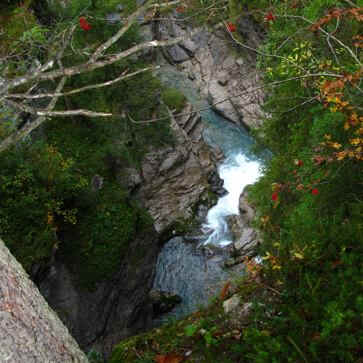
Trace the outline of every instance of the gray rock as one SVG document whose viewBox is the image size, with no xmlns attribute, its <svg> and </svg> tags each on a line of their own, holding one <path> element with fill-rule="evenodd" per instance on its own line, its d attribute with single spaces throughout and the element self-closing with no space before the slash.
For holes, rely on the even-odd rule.
<svg viewBox="0 0 363 363">
<path fill-rule="evenodd" d="M 164 173 L 174 167 L 178 164 L 183 160 L 183 158 L 182 154 L 181 154 L 177 151 L 167 155 L 167 157 L 162 163 L 159 168 L 159 172 L 162 173 Z"/>
<path fill-rule="evenodd" d="M 252 206 L 248 201 L 248 191 L 247 193 L 248 186 L 246 186 L 239 199 L 239 210 L 241 215 L 243 219 L 246 223 L 246 225 L 250 225 L 251 223 L 254 219 L 256 214 L 255 210 Z"/>
<path fill-rule="evenodd" d="M 257 234 L 255 230 L 251 228 L 245 228 L 242 232 L 241 236 L 240 237 L 234 244 L 235 248 L 238 250 L 245 250 L 249 249 L 255 245 L 256 243 Z"/>
<path fill-rule="evenodd" d="M 175 46 L 168 47 L 166 51 L 169 56 L 174 63 L 180 63 L 185 61 L 189 59 L 190 58 L 186 51 L 179 46 L 177 45 L 173 45 Z"/>
<path fill-rule="evenodd" d="M 243 58 L 240 58 L 236 59 L 236 64 L 240 67 L 242 67 L 245 63 L 245 62 Z"/>
<path fill-rule="evenodd" d="M 225 313 L 227 314 L 232 312 L 236 310 L 240 304 L 241 300 L 241 298 L 236 294 L 234 295 L 228 299 L 223 302 L 223 308 Z"/>
<path fill-rule="evenodd" d="M 133 190 L 136 187 L 142 182 L 142 178 L 140 173 L 137 169 L 133 168 L 125 168 L 127 169 L 123 169 L 118 178 L 121 185 L 122 185 L 129 191 Z"/>
<path fill-rule="evenodd" d="M 197 50 L 197 46 L 192 40 L 188 39 L 186 39 L 179 45 L 190 55 L 188 56 L 193 57 L 196 50 Z"/>
<path fill-rule="evenodd" d="M 218 76 L 218 84 L 219 84 L 224 87 L 225 86 L 227 85 L 229 81 L 229 77 L 228 73 L 223 71 L 224 72 L 221 72 Z"/>
<path fill-rule="evenodd" d="M 188 74 L 188 78 L 193 81 L 194 79 L 195 81 L 196 77 L 194 73 L 193 72 L 189 72 Z"/>
<path fill-rule="evenodd" d="M 252 306 L 253 306 L 253 303 L 249 302 L 244 304 L 243 304 L 242 308 L 241 308 L 239 313 L 242 318 L 245 318 L 250 314 Z"/>
</svg>

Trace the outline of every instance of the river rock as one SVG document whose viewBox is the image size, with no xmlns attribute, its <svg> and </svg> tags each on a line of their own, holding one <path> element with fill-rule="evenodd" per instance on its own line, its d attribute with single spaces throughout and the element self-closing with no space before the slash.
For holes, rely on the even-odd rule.
<svg viewBox="0 0 363 363">
<path fill-rule="evenodd" d="M 218 173 L 216 172 L 218 171 L 213 171 L 210 176 L 209 175 L 208 181 L 210 185 L 210 190 L 215 193 L 219 196 L 222 196 L 226 194 L 227 193 L 226 189 L 223 188 L 224 181 L 220 178 Z"/>
</svg>

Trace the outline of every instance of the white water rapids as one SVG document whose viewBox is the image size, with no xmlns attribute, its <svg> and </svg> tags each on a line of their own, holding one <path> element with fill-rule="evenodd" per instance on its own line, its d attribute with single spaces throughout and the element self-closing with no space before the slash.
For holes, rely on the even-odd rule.
<svg viewBox="0 0 363 363">
<path fill-rule="evenodd" d="M 207 220 L 202 229 L 210 233 L 209 237 L 204 243 L 205 245 L 210 243 L 219 245 L 220 246 L 225 246 L 233 242 L 230 236 L 226 219 L 227 215 L 239 215 L 239 198 L 246 185 L 254 183 L 260 177 L 260 162 L 249 160 L 246 156 L 240 153 L 229 156 L 218 169 L 220 178 L 224 180 L 223 188 L 227 190 L 228 194 L 220 198 L 215 206 L 210 209 L 207 216 Z"/>
</svg>

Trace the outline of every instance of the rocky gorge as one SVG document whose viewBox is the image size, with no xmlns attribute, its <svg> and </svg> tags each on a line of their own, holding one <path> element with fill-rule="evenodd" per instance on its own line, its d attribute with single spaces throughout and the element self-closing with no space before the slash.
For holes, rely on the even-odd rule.
<svg viewBox="0 0 363 363">
<path fill-rule="evenodd" d="M 210 107 L 225 120 L 239 127 L 254 128 L 259 126 L 262 116 L 261 106 L 263 94 L 260 90 L 258 73 L 255 68 L 253 52 L 238 53 L 233 50 L 234 42 L 221 23 L 213 29 L 193 28 L 193 36 L 180 44 L 164 49 L 159 53 L 143 53 L 140 57 L 151 57 L 162 67 L 158 74 L 162 81 L 177 88 L 181 79 L 186 82 L 180 91 L 190 94 L 181 113 L 169 112 L 175 145 L 150 150 L 144 158 L 140 168 L 120 168 L 118 172 L 120 183 L 128 190 L 130 197 L 138 200 L 153 219 L 153 228 L 137 236 L 132 242 L 125 258 L 121 261 L 119 271 L 109 280 L 98 284 L 93 291 L 81 290 L 74 282 L 72 271 L 58 258 L 39 284 L 40 291 L 57 313 L 84 350 L 95 349 L 108 357 L 114 345 L 122 339 L 152 326 L 153 306 L 157 305 L 150 294 L 154 279 L 158 255 L 163 244 L 172 236 L 181 236 L 202 223 L 209 208 L 216 203 L 218 196 L 225 194 L 223 183 L 217 173 L 217 167 L 225 157 L 224 151 L 218 147 L 212 147 L 203 135 L 208 135 L 208 128 L 203 119 L 203 110 Z M 225 261 L 225 265 L 234 265 L 253 253 L 253 248 L 257 242 L 256 232 L 248 225 L 253 217 L 253 208 L 249 206 L 244 193 L 240 201 L 240 214 L 230 217 L 228 223 L 235 240 L 230 250 L 234 251 L 235 259 Z M 144 21 L 141 27 L 144 39 L 167 39 L 179 36 L 188 36 L 192 26 L 173 21 L 179 15 L 174 11 L 162 20 Z M 251 19 L 245 18 L 241 27 L 250 47 L 255 48 L 261 38 L 261 32 Z M 217 257 L 214 264 L 221 264 L 223 260 Z"/>
</svg>

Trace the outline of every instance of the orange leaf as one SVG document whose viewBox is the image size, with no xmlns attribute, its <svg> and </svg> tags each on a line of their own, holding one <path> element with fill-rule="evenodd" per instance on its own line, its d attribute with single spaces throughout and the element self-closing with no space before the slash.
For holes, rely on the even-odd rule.
<svg viewBox="0 0 363 363">
<path fill-rule="evenodd" d="M 230 284 L 229 280 L 224 286 L 221 291 L 220 296 L 220 300 L 225 300 L 227 294 L 231 284 Z"/>
<path fill-rule="evenodd" d="M 156 363 L 179 363 L 183 361 L 184 357 L 176 354 L 170 353 L 172 354 L 164 355 L 157 355 L 155 358 Z"/>
</svg>

